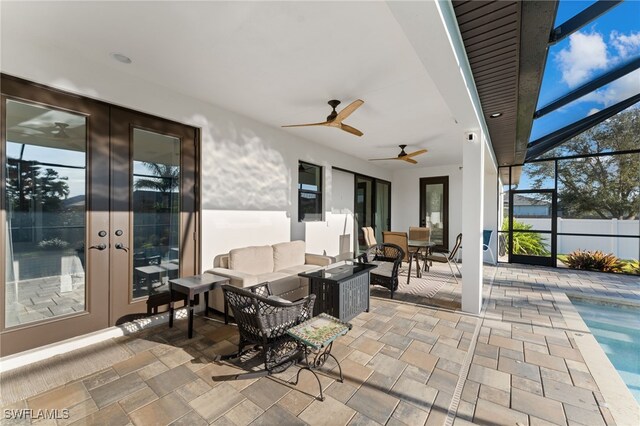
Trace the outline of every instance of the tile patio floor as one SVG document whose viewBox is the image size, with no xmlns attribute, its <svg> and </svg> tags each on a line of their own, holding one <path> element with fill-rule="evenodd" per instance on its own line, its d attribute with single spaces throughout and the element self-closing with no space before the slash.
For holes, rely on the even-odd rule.
<svg viewBox="0 0 640 426">
<path fill-rule="evenodd" d="M 487 424 L 510 425 L 637 425 L 633 410 L 628 417 L 614 419 L 610 408 L 612 401 L 606 400 L 582 354 L 564 300 L 564 292 L 598 295 L 640 302 L 640 285 L 638 278 L 501 264 L 498 268 L 486 267 L 485 294 L 490 295 L 480 318 L 444 308 L 416 305 L 379 298 L 372 299 L 372 310 L 353 319 L 353 330 L 337 342 L 332 353 L 341 360 L 346 382 L 337 383 L 335 371 L 321 377 L 326 398 L 323 403 L 314 399 L 319 392 L 314 378 L 303 371 L 298 387 L 286 383 L 296 372 L 296 366 L 275 377 L 240 381 L 218 381 L 214 378 L 239 372 L 232 364 L 213 362 L 216 354 L 233 351 L 237 336 L 235 328 L 200 317 L 196 318 L 194 339 L 186 339 L 186 320 L 179 320 L 172 330 L 165 324 L 2 374 L 2 424 L 29 422 L 7 420 L 7 409 L 68 409 L 68 417 L 57 424 L 162 425 L 166 424 L 267 425 L 309 424 L 316 425 L 444 425 Z M 451 285 L 442 289 L 447 304 L 459 294 L 459 286 Z M 51 419 L 38 424 L 55 424 Z"/>
</svg>

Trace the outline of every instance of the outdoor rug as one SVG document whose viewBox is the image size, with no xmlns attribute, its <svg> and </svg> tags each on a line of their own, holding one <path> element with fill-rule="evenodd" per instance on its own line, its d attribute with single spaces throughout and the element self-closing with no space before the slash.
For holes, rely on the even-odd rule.
<svg viewBox="0 0 640 426">
<path fill-rule="evenodd" d="M 428 271 L 423 271 L 421 279 L 415 276 L 415 269 L 412 268 L 410 283 L 407 285 L 407 280 L 408 266 L 403 266 L 399 278 L 399 288 L 394 294 L 394 300 L 400 300 L 414 303 L 429 304 L 428 299 L 432 299 L 444 285 L 455 283 L 454 278 L 449 270 L 447 265 L 435 265 Z M 371 286 L 371 295 L 376 297 L 389 298 L 390 294 L 389 290 L 378 286 Z"/>
</svg>

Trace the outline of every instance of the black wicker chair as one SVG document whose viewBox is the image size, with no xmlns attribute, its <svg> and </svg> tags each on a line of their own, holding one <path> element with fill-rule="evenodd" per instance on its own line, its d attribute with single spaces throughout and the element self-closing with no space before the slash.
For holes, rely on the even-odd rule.
<svg viewBox="0 0 640 426">
<path fill-rule="evenodd" d="M 398 289 L 399 278 L 398 277 L 401 264 L 405 254 L 401 247 L 397 245 L 389 243 L 377 244 L 371 247 L 364 253 L 358 257 L 358 260 L 365 263 L 372 262 L 383 262 L 375 269 L 371 270 L 370 275 L 370 284 L 382 286 L 390 290 L 392 300 L 394 292 Z"/>
<path fill-rule="evenodd" d="M 246 346 L 260 347 L 261 355 L 264 360 L 264 370 L 243 374 L 237 378 L 247 378 L 258 377 L 284 371 L 301 357 L 296 341 L 286 333 L 288 329 L 312 317 L 315 295 L 311 294 L 299 301 L 293 302 L 278 298 L 269 298 L 271 294 L 269 283 L 263 283 L 252 287 L 242 288 L 224 284 L 222 288 L 226 302 L 231 310 L 236 321 L 240 335 L 238 353 L 233 355 L 220 358 L 223 359 L 240 358 Z"/>
</svg>

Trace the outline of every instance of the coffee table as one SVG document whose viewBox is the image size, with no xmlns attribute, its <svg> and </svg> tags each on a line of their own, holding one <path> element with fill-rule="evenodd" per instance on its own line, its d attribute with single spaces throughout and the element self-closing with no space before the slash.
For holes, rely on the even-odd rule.
<svg viewBox="0 0 640 426">
<path fill-rule="evenodd" d="M 207 273 L 204 274 L 181 278 L 178 278 L 169 280 L 170 300 L 170 309 L 169 328 L 173 327 L 174 309 L 174 293 L 180 293 L 186 295 L 188 299 L 189 318 L 188 325 L 188 338 L 192 338 L 193 334 L 193 314 L 195 298 L 199 294 L 204 293 L 205 305 L 205 317 L 209 312 L 208 297 L 208 292 L 221 286 L 229 283 L 229 278 Z M 224 314 L 225 320 L 225 324 L 228 324 L 228 308 L 225 301 L 225 310 Z"/>
</svg>

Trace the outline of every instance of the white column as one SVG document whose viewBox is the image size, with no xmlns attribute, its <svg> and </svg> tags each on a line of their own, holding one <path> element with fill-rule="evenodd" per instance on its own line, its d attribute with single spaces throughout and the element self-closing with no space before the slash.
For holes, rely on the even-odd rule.
<svg viewBox="0 0 640 426">
<path fill-rule="evenodd" d="M 462 311 L 476 314 L 480 313 L 482 302 L 482 254 L 482 238 L 484 202 L 484 142 L 479 131 L 467 133 L 463 142 L 463 197 L 462 228 L 464 252 L 463 262 L 462 295 Z"/>
</svg>

